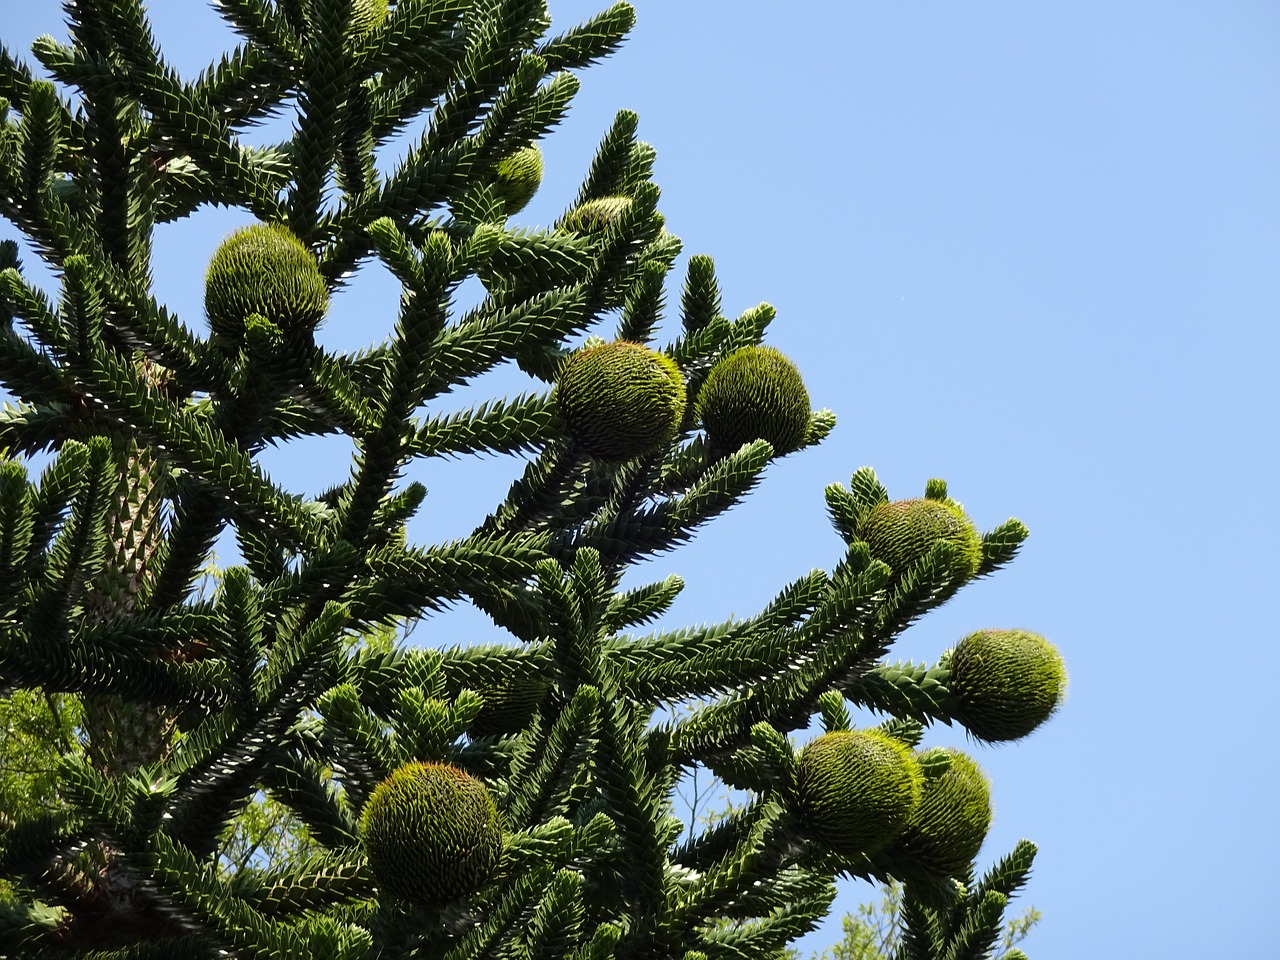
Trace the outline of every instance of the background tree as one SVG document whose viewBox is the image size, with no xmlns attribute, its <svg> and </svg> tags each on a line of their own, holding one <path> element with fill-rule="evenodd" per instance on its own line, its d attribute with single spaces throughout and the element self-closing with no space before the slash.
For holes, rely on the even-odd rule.
<svg viewBox="0 0 1280 960">
<path fill-rule="evenodd" d="M 842 919 L 843 938 L 834 945 L 812 955 L 812 960 L 892 960 L 903 948 L 903 890 L 900 884 L 892 882 L 882 885 L 880 900 L 860 905 L 856 913 L 848 913 Z M 1042 918 L 1040 912 L 1033 907 L 1027 907 L 1017 916 L 1007 920 L 998 943 L 992 955 L 997 960 L 1017 960 L 1025 955 L 1016 948 Z"/>
<path fill-rule="evenodd" d="M 83 718 L 79 698 L 73 694 L 43 695 L 31 690 L 17 690 L 0 700 L 0 805 L 6 830 L 19 820 L 30 819 L 60 808 L 63 803 L 57 788 L 57 769 L 60 757 L 82 753 Z M 316 844 L 302 823 L 290 815 L 288 808 L 263 793 L 247 803 L 223 834 L 217 858 L 219 865 L 232 874 L 254 863 L 275 864 L 301 860 L 316 851 Z M 201 599 L 212 599 L 222 578 L 214 557 L 209 558 L 198 593 Z M 365 638 L 382 650 L 389 650 L 395 638 L 391 630 Z M 0 880 L 0 900 L 13 895 L 13 886 Z"/>
<path fill-rule="evenodd" d="M 930 666 L 886 661 L 893 639 L 914 620 L 1013 557 L 1027 530 L 1013 519 L 982 536 L 939 479 L 920 499 L 892 501 L 869 468 L 826 490 L 832 522 L 849 549 L 835 569 L 801 575 L 752 617 L 697 628 L 640 632 L 679 595 L 681 579 L 624 587 L 624 573 L 642 558 L 677 547 L 754 488 L 771 461 L 821 441 L 835 417 L 811 407 L 799 370 L 762 339 L 775 311 L 764 304 L 727 319 L 710 258 L 693 257 L 680 296 L 678 336 L 659 349 L 667 278 L 680 247 L 659 213 L 651 147 L 636 140 L 636 116 L 620 113 L 564 215 L 547 231 L 507 226 L 540 184 L 538 141 L 560 118 L 578 86 L 572 71 L 614 50 L 634 20 L 624 3 L 557 37 L 541 0 L 228 0 L 219 7 L 244 42 L 193 81 L 178 76 L 158 50 L 140 0 L 68 2 L 71 43 L 41 37 L 32 50 L 54 83 L 0 52 L 0 209 L 59 276 L 55 297 L 29 279 L 16 244 L 0 245 L 0 377 L 18 401 L 0 417 L 0 442 L 14 455 L 0 466 L 0 685 L 46 698 L 75 697 L 82 711 L 40 810 L 14 805 L 0 849 L 0 872 L 18 891 L 0 913 L 0 949 L 28 957 L 771 957 L 826 913 L 836 877 L 901 878 L 907 956 L 982 957 L 998 937 L 1004 905 L 1026 879 L 1035 849 L 1026 842 L 979 878 L 973 865 L 990 821 L 989 784 L 972 759 L 955 749 L 918 749 L 926 723 L 959 721 L 987 742 L 1021 739 L 1057 709 L 1066 679 L 1048 642 L 1024 631 L 975 631 Z M 409 544 L 404 526 L 427 496 L 406 474 L 425 457 L 531 452 L 526 472 L 467 538 L 438 545 Z M 259 221 L 224 240 L 205 276 L 206 338 L 186 327 L 151 294 L 152 229 L 209 204 L 238 205 Z M 352 355 L 327 349 L 322 332 L 330 296 L 351 272 L 376 257 L 404 288 L 393 336 Z M 266 445 L 341 432 L 357 449 L 347 481 L 311 500 L 279 488 L 259 465 Z M 490 616 L 508 642 L 434 650 L 385 639 L 463 597 Z M 684 775 L 701 767 L 751 798 L 716 827 L 684 837 L 672 800 Z M 529 375 L 529 393 L 449 411 L 446 395 L 507 360 Z M 227 843 L 253 809 L 269 809 L 303 855 L 276 860 Z M 216 539 L 232 529 L 242 556 L 210 598 L 196 589 Z M 282 109 L 296 112 L 288 141 L 254 148 L 239 133 Z M 376 162 L 411 121 L 426 115 L 425 130 L 388 173 Z M 847 702 L 889 715 L 878 727 L 854 730 Z M 797 752 L 787 736 L 818 719 L 823 732 Z M 473 308 L 460 303 L 461 284 L 477 276 L 486 291 Z"/>
</svg>

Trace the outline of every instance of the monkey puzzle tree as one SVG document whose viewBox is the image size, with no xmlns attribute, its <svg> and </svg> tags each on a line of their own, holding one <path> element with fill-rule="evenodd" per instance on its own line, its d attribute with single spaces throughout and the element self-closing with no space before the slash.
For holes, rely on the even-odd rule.
<svg viewBox="0 0 1280 960">
<path fill-rule="evenodd" d="M 806 572 L 750 617 L 697 628 L 644 632 L 683 589 L 679 577 L 624 589 L 622 575 L 642 559 L 677 547 L 755 487 L 772 460 L 821 441 L 835 418 L 813 411 L 798 370 L 763 340 L 772 307 L 725 318 L 710 259 L 690 259 L 673 342 L 655 346 L 678 244 L 659 215 L 651 147 L 636 140 L 636 116 L 620 113 L 565 212 L 549 230 L 508 226 L 541 183 L 539 139 L 559 121 L 578 85 L 572 72 L 613 51 L 634 21 L 626 3 L 553 37 L 544 0 L 225 0 L 217 5 L 243 42 L 193 81 L 181 78 L 157 49 L 141 0 L 67 0 L 71 43 L 41 37 L 32 50 L 52 81 L 0 50 L 0 210 L 58 276 L 58 291 L 41 290 L 11 241 L 0 247 L 0 378 L 14 400 L 0 418 L 0 688 L 75 702 L 75 731 L 45 791 L 57 801 L 2 810 L 0 956 L 172 958 L 773 957 L 825 915 L 838 876 L 905 880 L 906 956 L 982 957 L 999 932 L 1004 902 L 1024 882 L 1035 849 L 1025 842 L 980 879 L 972 866 L 991 816 L 986 778 L 963 752 L 918 748 L 927 723 L 960 721 L 987 742 L 1022 738 L 1057 708 L 1066 678 L 1057 651 L 1032 633 L 980 630 L 931 666 L 887 661 L 894 638 L 919 616 L 1012 558 L 1027 531 L 1013 520 L 982 536 L 939 480 L 919 499 L 893 502 L 869 469 L 826 491 L 831 520 L 849 548 L 835 570 Z M 407 476 L 421 459 L 488 452 L 529 454 L 527 469 L 468 537 L 439 545 L 410 543 L 405 528 L 427 493 Z M 209 203 L 241 207 L 259 222 L 226 238 L 207 267 L 204 337 L 153 297 L 152 231 Z M 393 335 L 352 355 L 325 346 L 322 322 L 342 279 L 376 257 L 403 286 Z M 312 500 L 280 488 L 260 466 L 266 445 L 341 432 L 355 444 L 349 479 Z M 386 632 L 465 598 L 495 622 L 493 642 L 443 649 L 384 644 Z M 219 859 L 222 840 L 265 795 L 306 835 L 305 857 Z M 683 835 L 674 799 L 684 773 L 703 767 L 751 799 L 715 826 Z M 450 411 L 448 392 L 508 360 L 530 377 L 529 393 Z M 242 554 L 212 597 L 195 590 L 217 537 L 231 529 Z M 249 146 L 239 134 L 282 109 L 297 113 L 290 140 Z M 388 170 L 388 144 L 424 116 L 421 138 Z M 876 729 L 852 730 L 849 702 L 887 715 Z M 456 306 L 458 286 L 477 276 L 486 292 L 474 308 Z M 823 731 L 798 751 L 789 738 L 819 718 Z"/>
</svg>

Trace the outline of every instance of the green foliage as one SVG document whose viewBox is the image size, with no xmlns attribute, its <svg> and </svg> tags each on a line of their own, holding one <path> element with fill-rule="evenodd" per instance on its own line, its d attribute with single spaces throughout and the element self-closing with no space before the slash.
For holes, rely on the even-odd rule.
<svg viewBox="0 0 1280 960">
<path fill-rule="evenodd" d="M 541 184 L 540 140 L 561 120 L 579 86 L 572 72 L 616 50 L 635 18 L 624 2 L 554 37 L 543 0 L 227 0 L 216 5 L 240 44 L 197 77 L 182 77 L 155 41 L 142 0 L 67 3 L 69 42 L 43 37 L 32 47 L 43 74 L 0 48 L 0 213 L 27 241 L 0 244 L 0 382 L 13 402 L 0 411 L 0 883 L 0 955 L 135 960 L 152 957 L 477 958 L 484 956 L 584 960 L 775 958 L 826 915 L 839 877 L 904 878 L 901 949 L 910 958 L 979 957 L 998 937 L 1005 905 L 1026 880 L 1035 848 L 1022 844 L 975 881 L 987 783 L 965 757 L 915 748 L 933 722 L 971 721 L 976 732 L 1020 729 L 1045 710 L 1044 657 L 1011 656 L 986 687 L 972 639 L 931 667 L 885 660 L 900 632 L 964 585 L 1012 560 L 1028 531 L 1014 519 L 981 536 L 936 479 L 923 500 L 894 502 L 869 468 L 826 490 L 832 523 L 848 549 L 833 569 L 802 572 L 753 614 L 682 629 L 655 622 L 673 608 L 684 581 L 628 582 L 633 564 L 683 545 L 763 482 L 773 460 L 820 442 L 836 424 L 831 411 L 813 411 L 799 371 L 763 340 L 776 312 L 766 303 L 729 318 L 711 257 L 692 255 L 674 312 L 666 303 L 680 241 L 665 229 L 652 147 L 637 139 L 638 117 L 620 112 L 552 229 L 507 224 Z M 223 241 L 206 273 L 207 338 L 154 297 L 154 229 L 210 205 L 234 206 L 257 222 Z M 448 543 L 414 543 L 408 526 L 420 510 L 447 511 L 413 475 L 425 458 L 525 455 L 526 469 L 467 535 Z M 402 286 L 391 334 L 348 354 L 331 348 L 320 325 L 334 290 L 374 259 Z M 347 477 L 313 499 L 282 488 L 263 468 L 266 447 L 338 434 L 355 449 Z M 462 602 L 489 616 L 493 632 L 464 647 L 415 642 L 436 611 Z M 695 772 L 734 789 L 740 802 L 715 823 L 700 823 L 676 801 Z M 452 392 L 510 361 L 529 378 L 521 396 L 450 403 Z M 208 591 L 212 546 L 231 530 L 241 555 Z M 890 714 L 876 731 L 852 731 L 848 705 Z M 245 134 L 283 113 L 292 121 L 276 144 Z M 58 280 L 44 291 L 22 254 L 37 255 Z M 485 291 L 468 309 L 457 294 L 474 277 Z M 818 716 L 826 732 L 802 748 L 798 737 Z"/>
<path fill-rule="evenodd" d="M 354 40 L 362 40 L 368 37 L 387 17 L 389 10 L 388 0 L 351 0 L 350 15 L 351 35 Z"/>
<path fill-rule="evenodd" d="M 258 865 L 282 865 L 301 862 L 323 850 L 323 846 L 293 813 L 290 807 L 266 794 L 254 796 L 229 824 L 219 840 L 218 861 L 221 868 L 230 876 L 244 875 L 251 868 Z"/>
<path fill-rule="evenodd" d="M 517 733 L 527 727 L 550 688 L 546 680 L 538 675 L 522 674 L 508 678 L 500 685 L 490 688 L 483 707 L 471 725 L 472 732 L 479 736 L 491 736 Z"/>
<path fill-rule="evenodd" d="M 81 720 L 81 709 L 77 699 L 68 695 L 43 694 L 34 690 L 14 690 L 0 702 L 0 788 L 0 810 L 15 821 L 46 811 L 58 805 L 56 759 L 63 751 L 74 751 L 78 745 L 76 732 Z"/>
<path fill-rule="evenodd" d="M 58 786 L 57 758 L 64 751 L 74 752 L 79 749 L 76 731 L 81 719 L 81 706 L 73 696 L 43 693 L 35 690 L 16 690 L 0 700 L 0 824 L 6 831 L 19 822 L 27 821 L 63 808 Z M 11 881 L 0 879 L 0 903 L 10 898 L 14 893 Z"/>
<path fill-rule="evenodd" d="M 812 955 L 811 960 L 891 960 L 902 955 L 904 915 L 904 891 L 901 883 L 891 882 L 881 886 L 879 901 L 860 905 L 855 913 L 846 914 L 842 919 L 842 940 Z M 1042 918 L 1041 912 L 1030 905 L 1018 915 L 1007 920 L 1000 934 L 999 942 L 991 956 L 993 960 L 1017 960 L 1025 955 L 1015 946 L 1024 941 Z M 789 960 L 799 960 L 798 954 L 791 950 Z"/>
</svg>

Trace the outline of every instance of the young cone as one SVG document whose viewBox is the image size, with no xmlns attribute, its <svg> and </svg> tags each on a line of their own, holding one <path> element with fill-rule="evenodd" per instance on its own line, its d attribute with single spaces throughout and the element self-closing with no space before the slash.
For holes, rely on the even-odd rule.
<svg viewBox="0 0 1280 960">
<path fill-rule="evenodd" d="M 873 508 L 861 524 L 858 534 L 869 546 L 873 557 L 885 562 L 891 569 L 896 583 L 915 563 L 925 558 L 939 541 L 955 546 L 955 555 L 951 566 L 952 592 L 976 574 L 982 558 L 981 540 L 972 522 L 960 507 L 950 501 L 925 498 L 882 503 Z"/>
<path fill-rule="evenodd" d="M 543 156 L 537 145 L 530 144 L 496 164 L 494 188 L 503 202 L 505 211 L 509 217 L 524 209 L 536 193 L 541 184 L 543 173 Z"/>
<path fill-rule="evenodd" d="M 604 232 L 628 210 L 632 202 L 630 198 L 625 196 L 609 196 L 588 201 L 570 211 L 560 222 L 560 228 L 567 231 L 584 234 L 595 234 Z"/>
<path fill-rule="evenodd" d="M 1061 703 L 1066 691 L 1066 669 L 1057 649 L 1040 635 L 1020 630 L 981 630 L 966 636 L 951 653 L 949 663 L 951 673 L 950 686 L 957 699 L 956 716 L 974 736 L 988 742 L 1013 741 L 1029 735 L 1054 713 Z"/>
<path fill-rule="evenodd" d="M 897 871 L 909 879 L 913 877 L 925 878 L 954 877 L 963 874 L 980 850 L 990 826 L 992 814 L 989 783 L 984 773 L 969 756 L 953 748 L 937 748 L 920 754 L 921 765 L 928 770 L 930 759 L 944 753 L 949 761 L 944 771 L 924 780 L 921 802 L 905 830 L 889 852 Z"/>
<path fill-rule="evenodd" d="M 205 308 L 212 332 L 228 344 L 238 346 L 244 341 L 246 319 L 252 314 L 260 315 L 273 323 L 286 334 L 311 330 L 321 321 L 328 307 L 328 292 L 315 259 L 288 229 L 278 224 L 255 224 L 236 231 L 226 238 L 215 252 L 207 270 L 205 288 Z"/>
<path fill-rule="evenodd" d="M 672 438 L 683 417 L 686 400 L 684 379 L 674 361 L 662 353 L 637 343 L 617 341 L 580 350 L 564 363 L 557 386 L 558 406 L 578 447 L 592 457 L 604 461 L 624 461 L 656 451 Z"/>
<path fill-rule="evenodd" d="M 481 782 L 455 766 L 437 763 L 409 763 L 397 769 L 373 791 L 360 817 L 361 835 L 371 868 L 381 888 L 401 899 L 422 904 L 445 903 L 480 888 L 490 877 L 497 865 L 502 845 L 502 831 L 495 801 Z"/>
<path fill-rule="evenodd" d="M 763 346 L 751 346 L 738 349 L 722 359 L 712 368 L 698 395 L 699 418 L 707 434 L 714 455 L 724 456 L 757 439 L 767 440 L 779 456 L 792 452 L 803 443 L 810 419 L 810 399 L 800 373 L 792 362 L 776 349 Z"/>
<path fill-rule="evenodd" d="M 905 829 L 921 800 L 923 773 L 907 745 L 876 730 L 830 732 L 817 738 L 805 747 L 798 760 L 797 795 L 802 822 L 811 834 L 837 852 L 851 856 L 875 851 L 887 844 Z"/>
</svg>

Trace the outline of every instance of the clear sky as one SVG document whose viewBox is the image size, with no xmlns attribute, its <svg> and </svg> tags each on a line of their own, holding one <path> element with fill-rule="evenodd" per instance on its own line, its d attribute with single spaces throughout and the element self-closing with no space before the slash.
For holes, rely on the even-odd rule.
<svg viewBox="0 0 1280 960">
<path fill-rule="evenodd" d="M 785 583 L 816 565 L 831 569 L 843 547 L 825 519 L 822 487 L 872 464 L 895 498 L 922 495 L 926 478 L 941 476 L 984 529 L 1016 514 L 1033 532 L 1021 557 L 1007 570 L 970 588 L 902 636 L 901 656 L 930 659 L 976 627 L 1024 627 L 1058 643 L 1071 671 L 1070 698 L 1059 716 L 1025 742 L 995 749 L 969 744 L 993 779 L 997 819 L 982 857 L 989 862 L 1025 835 L 1041 846 L 1035 875 L 1023 898 L 1045 914 L 1025 948 L 1039 960 L 1093 956 L 1275 958 L 1280 937 L 1280 833 L 1276 812 L 1274 649 L 1280 526 L 1266 486 L 1276 475 L 1280 278 L 1280 7 L 1269 0 L 835 3 L 639 0 L 639 26 L 621 54 L 587 71 L 573 114 L 543 145 L 549 167 L 542 191 L 520 220 L 548 224 L 570 200 L 615 110 L 637 109 L 643 137 L 657 147 L 663 214 L 691 252 L 715 257 L 730 315 L 766 299 L 780 310 L 769 339 L 800 365 L 815 403 L 837 411 L 840 426 L 822 446 L 773 465 L 762 488 L 687 548 L 642 567 L 634 583 L 679 571 L 689 585 L 667 622 L 688 623 L 754 613 Z M 432 540 L 469 531 L 522 466 L 518 460 L 435 462 L 418 473 L 431 490 L 414 535 Z M 160 235 L 156 286 L 189 326 L 203 330 L 199 287 L 209 253 L 244 214 L 212 210 Z M 340 350 L 379 340 L 394 320 L 395 290 L 374 267 L 337 298 L 323 338 Z M 158 36 L 187 75 L 230 42 L 198 0 L 152 0 Z M 345 450 L 312 444 L 274 457 L 269 466 L 280 481 L 312 495 L 346 474 Z M 39 32 L 62 33 L 56 0 L 3 0 L 0 36 L 22 51 Z M 490 623 L 458 609 L 418 628 L 415 641 L 495 640 Z M 560 28 L 604 7 L 605 0 L 550 0 Z M 523 386 L 504 372 L 441 408 Z M 841 911 L 872 895 L 869 886 L 846 884 L 837 905 Z M 838 918 L 803 943 L 816 948 L 837 938 Z M 926 743 L 966 743 L 963 733 L 940 729 Z"/>
</svg>

